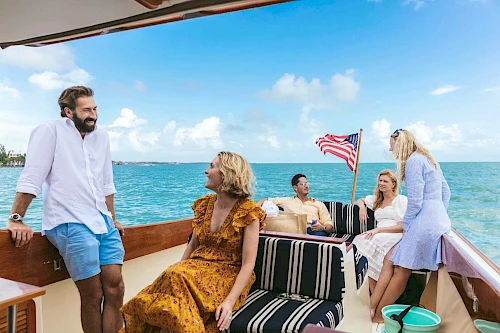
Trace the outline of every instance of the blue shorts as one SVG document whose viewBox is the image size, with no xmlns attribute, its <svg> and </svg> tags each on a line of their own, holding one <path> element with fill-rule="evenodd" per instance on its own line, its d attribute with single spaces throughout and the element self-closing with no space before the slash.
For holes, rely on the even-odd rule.
<svg viewBox="0 0 500 333">
<path fill-rule="evenodd" d="M 114 225 L 111 218 L 102 214 L 108 230 L 107 234 L 94 234 L 85 224 L 77 223 L 65 223 L 44 232 L 48 239 L 59 251 L 64 260 L 65 265 L 73 281 L 83 280 L 99 274 L 101 271 L 100 266 L 112 264 L 123 264 L 124 253 L 124 249 L 118 229 Z"/>
</svg>

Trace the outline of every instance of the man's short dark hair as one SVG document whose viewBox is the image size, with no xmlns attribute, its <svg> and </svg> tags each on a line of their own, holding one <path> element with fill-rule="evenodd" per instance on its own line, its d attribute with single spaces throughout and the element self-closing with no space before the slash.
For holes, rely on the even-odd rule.
<svg viewBox="0 0 500 333">
<path fill-rule="evenodd" d="M 303 177 L 306 178 L 308 178 L 303 174 L 297 174 L 294 176 L 293 177 L 291 181 L 292 187 L 298 184 L 299 183 L 299 179 Z"/>
</svg>

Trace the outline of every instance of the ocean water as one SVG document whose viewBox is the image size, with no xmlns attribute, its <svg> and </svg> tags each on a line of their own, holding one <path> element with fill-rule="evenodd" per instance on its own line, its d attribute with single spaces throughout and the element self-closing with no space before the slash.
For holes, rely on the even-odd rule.
<svg viewBox="0 0 500 333">
<path fill-rule="evenodd" d="M 196 164 L 118 165 L 114 166 L 115 185 L 118 192 L 115 196 L 117 218 L 125 225 L 138 225 L 184 218 L 192 216 L 191 205 L 195 199 L 210 192 L 204 188 L 206 179 L 204 172 L 208 164 Z M 440 163 L 451 190 L 451 198 L 449 212 L 453 227 L 465 236 L 498 265 L 500 265 L 500 221 L 500 163 Z M 318 164 L 286 163 L 282 164 L 251 164 L 257 180 L 254 199 L 258 200 L 265 197 L 288 196 L 294 195 L 290 183 L 291 177 L 297 173 L 305 173 L 310 183 L 310 195 L 318 200 L 350 203 L 353 175 L 344 163 Z M 10 211 L 17 181 L 22 168 L 0 168 L 0 216 L 5 216 L 5 222 L 0 224 L 3 229 Z M 378 172 L 384 168 L 395 169 L 394 163 L 360 163 L 357 184 L 356 199 L 372 193 L 375 186 Z M 26 222 L 39 232 L 42 213 L 42 201 L 38 198 L 31 204 L 26 217 Z"/>
</svg>

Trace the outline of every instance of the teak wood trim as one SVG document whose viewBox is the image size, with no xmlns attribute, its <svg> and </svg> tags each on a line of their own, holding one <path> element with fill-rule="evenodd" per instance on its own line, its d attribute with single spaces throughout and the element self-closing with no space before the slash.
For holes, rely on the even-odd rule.
<svg viewBox="0 0 500 333">
<path fill-rule="evenodd" d="M 142 256 L 154 253 L 183 244 L 187 244 L 188 238 L 192 231 L 192 218 L 166 222 L 127 227 L 125 231 L 125 235 L 122 238 L 125 249 L 125 260 L 130 260 Z"/>
<path fill-rule="evenodd" d="M 17 304 L 16 329 L 17 333 L 36 333 L 36 308 L 34 300 L 29 300 L 29 301 Z M 0 314 L 0 333 L 6 332 L 7 320 L 7 311 L 2 310 Z"/>
<path fill-rule="evenodd" d="M 464 289 L 460 276 L 460 272 L 449 272 L 449 273 L 459 292 L 472 318 L 479 318 L 491 321 L 500 322 L 500 290 L 495 287 L 496 283 L 488 276 L 481 274 L 482 269 L 478 266 L 476 262 L 467 259 L 463 250 L 456 247 L 453 241 L 450 240 L 449 236 L 445 234 L 443 237 L 443 242 L 448 242 L 451 246 L 451 250 L 456 252 L 453 258 L 462 262 L 454 262 L 455 266 L 467 267 L 481 278 L 473 277 L 467 277 L 467 279 L 472 286 L 475 294 L 478 299 L 478 311 L 476 314 L 472 308 L 472 302 Z M 459 236 L 470 248 L 483 258 L 488 258 L 472 244 L 468 241 L 458 232 L 454 230 L 455 234 Z M 485 261 L 493 268 L 499 268 L 489 259 Z"/>
<path fill-rule="evenodd" d="M 11 306 L 26 302 L 34 298 L 44 295 L 46 292 L 44 288 L 39 287 L 23 283 L 2 278 L 0 278 L 0 290 L 3 290 L 4 292 L 0 294 L 0 310 L 4 310 Z"/>
<path fill-rule="evenodd" d="M 20 248 L 16 248 L 10 236 L 10 231 L 0 230 L 0 277 L 41 287 L 53 283 L 66 279 L 70 277 L 58 250 L 44 237 L 37 231 L 30 243 Z M 183 219 L 173 221 L 127 227 L 125 229 L 125 234 L 122 238 L 126 252 L 125 261 L 187 243 L 187 239 L 192 230 L 192 219 Z M 55 270 L 56 265 L 60 266 L 59 270 Z"/>
</svg>

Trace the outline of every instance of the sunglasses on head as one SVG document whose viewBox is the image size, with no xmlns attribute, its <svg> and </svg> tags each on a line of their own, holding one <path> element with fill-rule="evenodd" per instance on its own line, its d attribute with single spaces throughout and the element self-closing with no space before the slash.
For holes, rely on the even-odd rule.
<svg viewBox="0 0 500 333">
<path fill-rule="evenodd" d="M 395 130 L 391 136 L 393 138 L 397 138 L 399 135 L 400 131 L 404 130 L 402 129 L 398 129 L 396 130 Z"/>
</svg>

